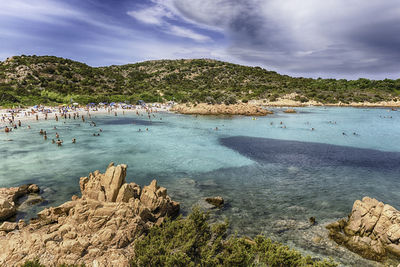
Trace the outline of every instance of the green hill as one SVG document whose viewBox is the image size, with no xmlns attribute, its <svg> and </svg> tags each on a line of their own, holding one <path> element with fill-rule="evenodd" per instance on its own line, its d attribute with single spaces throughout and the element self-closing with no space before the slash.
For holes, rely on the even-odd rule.
<svg viewBox="0 0 400 267">
<path fill-rule="evenodd" d="M 274 100 L 286 94 L 297 93 L 296 99 L 303 102 L 314 100 L 324 103 L 336 103 L 340 101 L 345 103 L 366 101 L 373 102 L 396 99 L 400 94 L 400 79 L 379 81 L 364 79 L 350 80 L 295 78 L 280 74 L 257 67 L 244 66 L 208 59 L 176 60 L 166 60 L 150 61 L 127 65 L 103 67 L 91 67 L 82 63 L 62 58 L 51 56 L 15 56 L 0 63 L 0 105 L 6 106 L 22 104 L 23 105 L 69 103 L 71 99 L 82 104 L 105 101 L 127 101 L 133 103 L 140 99 L 150 102 L 174 100 L 180 102 L 234 103 L 238 101 L 247 101 L 251 99 L 265 99 Z"/>
</svg>

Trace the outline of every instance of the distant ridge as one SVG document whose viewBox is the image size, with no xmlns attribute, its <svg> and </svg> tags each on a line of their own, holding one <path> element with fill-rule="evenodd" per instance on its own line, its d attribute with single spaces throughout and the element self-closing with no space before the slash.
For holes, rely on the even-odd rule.
<svg viewBox="0 0 400 267">
<path fill-rule="evenodd" d="M 325 104 L 360 102 L 396 101 L 400 94 L 400 79 L 394 80 L 386 79 L 381 81 L 362 79 L 352 81 L 331 79 L 295 78 L 257 67 L 245 66 L 209 59 L 155 60 L 132 64 L 103 67 L 92 67 L 80 62 L 53 56 L 26 56 L 22 55 L 9 58 L 0 63 L 0 106 L 21 105 L 70 103 L 71 99 L 82 104 L 105 101 L 127 101 L 133 103 L 140 99 L 149 102 L 174 101 L 183 103 L 188 102 L 227 103 L 246 102 L 250 100 L 266 99 L 272 101 L 287 95 L 292 95 L 294 100 L 305 102 L 313 100 Z"/>
</svg>

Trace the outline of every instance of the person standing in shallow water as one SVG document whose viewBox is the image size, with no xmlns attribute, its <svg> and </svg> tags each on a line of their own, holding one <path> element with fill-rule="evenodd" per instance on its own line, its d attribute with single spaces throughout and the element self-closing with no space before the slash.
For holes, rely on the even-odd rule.
<svg viewBox="0 0 400 267">
<path fill-rule="evenodd" d="M 5 132 L 8 133 L 10 132 L 10 130 L 6 125 L 5 130 Z"/>
</svg>

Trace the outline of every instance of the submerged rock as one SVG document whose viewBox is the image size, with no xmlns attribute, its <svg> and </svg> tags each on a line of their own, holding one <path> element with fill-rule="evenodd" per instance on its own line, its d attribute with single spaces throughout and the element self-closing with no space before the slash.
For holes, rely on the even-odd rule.
<svg viewBox="0 0 400 267">
<path fill-rule="evenodd" d="M 35 184 L 27 184 L 19 187 L 4 188 L 0 188 L 0 221 L 6 220 L 15 215 L 17 211 L 17 200 L 22 197 L 23 197 L 32 193 L 36 193 L 40 191 L 39 187 Z"/>
<path fill-rule="evenodd" d="M 328 225 L 329 235 L 333 240 L 342 245 L 368 259 L 379 261 L 385 260 L 389 255 L 400 259 L 400 212 L 391 206 L 369 197 L 364 197 L 361 202 L 359 199 L 354 202 L 352 211 L 348 218 L 337 221 Z"/>
<path fill-rule="evenodd" d="M 57 266 L 61 264 L 84 264 L 88 266 L 129 266 L 129 261 L 134 252 L 133 245 L 134 240 L 145 232 L 153 225 L 162 223 L 166 216 L 174 217 L 178 215 L 180 207 L 179 203 L 171 200 L 165 188 L 158 186 L 155 180 L 141 189 L 139 185 L 132 183 L 125 183 L 126 170 L 127 166 L 110 164 L 104 174 L 96 171 L 80 179 L 82 198 L 75 196 L 69 201 L 57 207 L 48 208 L 40 212 L 37 219 L 33 220 L 26 226 L 22 223 L 3 226 L 7 231 L 0 231 L 0 265 L 8 266 L 13 265 L 20 265 L 30 259 L 38 258 L 41 263 L 47 266 Z"/>
<path fill-rule="evenodd" d="M 311 226 L 313 226 L 317 224 L 316 219 L 315 217 L 310 217 L 309 220 Z"/>
<path fill-rule="evenodd" d="M 31 207 L 31 206 L 42 203 L 44 200 L 40 195 L 36 194 L 29 194 L 22 202 L 17 208 L 17 212 L 22 211 L 26 211 L 30 209 Z"/>
<path fill-rule="evenodd" d="M 214 205 L 216 207 L 221 208 L 224 204 L 224 199 L 222 197 L 219 196 L 215 197 L 209 197 L 204 200 L 210 204 Z"/>
</svg>

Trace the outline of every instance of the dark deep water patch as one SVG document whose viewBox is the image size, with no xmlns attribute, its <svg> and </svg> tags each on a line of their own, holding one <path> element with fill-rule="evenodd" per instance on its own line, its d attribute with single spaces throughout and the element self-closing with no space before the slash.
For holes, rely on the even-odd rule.
<svg viewBox="0 0 400 267">
<path fill-rule="evenodd" d="M 240 136 L 220 138 L 220 143 L 225 146 L 236 151 L 245 156 L 256 161 L 261 164 L 276 163 L 293 166 L 304 167 L 315 167 L 340 166 L 361 167 L 370 169 L 391 170 L 399 171 L 400 167 L 400 152 L 388 152 L 370 149 L 357 148 L 320 143 L 293 141 L 263 138 Z"/>
<path fill-rule="evenodd" d="M 143 125 L 145 126 L 159 124 L 163 123 L 164 122 L 157 121 L 153 121 L 145 120 L 130 118 L 114 118 L 116 119 L 109 120 L 105 120 L 103 123 L 103 124 L 108 125 L 130 125 L 128 124 L 137 125 Z"/>
</svg>

